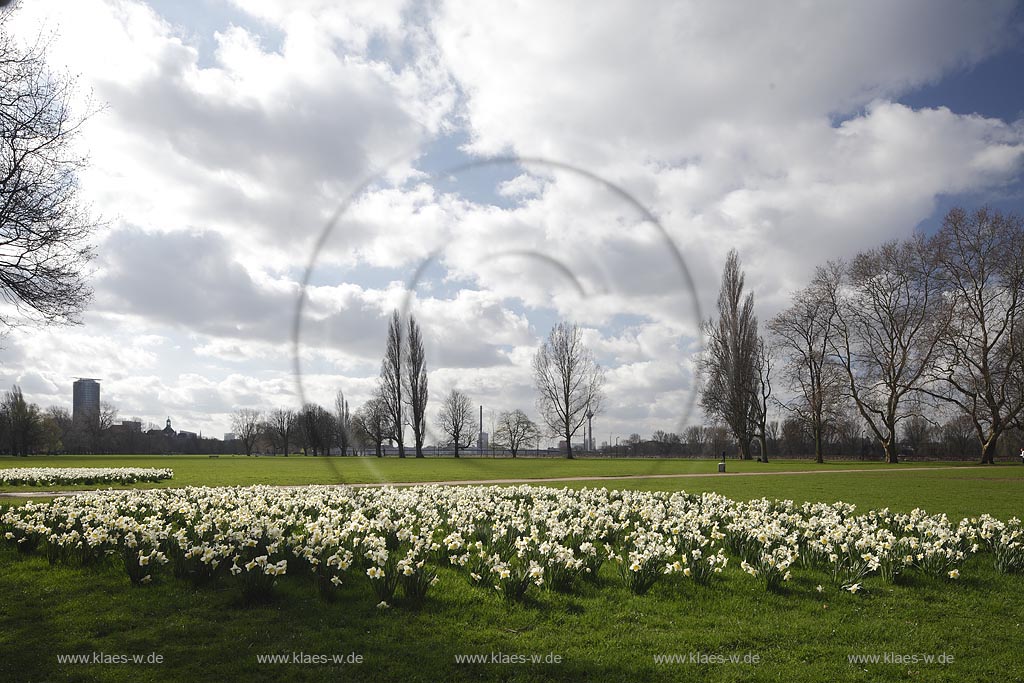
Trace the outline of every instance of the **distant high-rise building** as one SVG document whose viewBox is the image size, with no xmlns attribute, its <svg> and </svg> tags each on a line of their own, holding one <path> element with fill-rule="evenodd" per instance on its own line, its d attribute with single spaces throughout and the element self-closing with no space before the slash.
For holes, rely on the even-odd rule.
<svg viewBox="0 0 1024 683">
<path fill-rule="evenodd" d="M 100 413 L 100 384 L 96 379 L 86 378 L 80 378 L 73 383 L 73 424 L 77 426 L 89 427 L 98 425 Z"/>
</svg>

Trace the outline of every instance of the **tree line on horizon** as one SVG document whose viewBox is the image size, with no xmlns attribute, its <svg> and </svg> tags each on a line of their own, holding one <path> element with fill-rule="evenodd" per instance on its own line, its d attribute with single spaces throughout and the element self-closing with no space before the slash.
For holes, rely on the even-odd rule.
<svg viewBox="0 0 1024 683">
<path fill-rule="evenodd" d="M 649 440 L 632 433 L 614 453 L 705 456 L 734 451 L 742 458 L 811 455 L 821 463 L 826 454 L 882 458 L 895 463 L 902 452 L 929 457 L 967 456 L 989 463 L 1024 442 L 1024 232 L 1019 216 L 983 209 L 970 213 L 955 207 L 934 235 L 897 240 L 818 267 L 810 283 L 793 293 L 788 306 L 759 328 L 753 292 L 747 292 L 737 251 L 727 256 L 717 305 L 718 316 L 700 324 L 707 345 L 697 361 L 701 403 L 708 424 L 688 426 L 681 435 L 658 430 Z M 231 421 L 242 452 L 348 453 L 370 447 L 381 457 L 385 441 L 397 444 L 398 457 L 406 457 L 408 444 L 416 457 L 424 457 L 429 395 L 422 331 L 412 315 L 403 321 L 397 310 L 391 316 L 379 378 L 373 396 L 351 414 L 343 393 L 339 391 L 333 411 L 312 402 L 298 409 L 236 410 Z M 562 322 L 553 328 L 532 361 L 540 421 L 517 409 L 499 414 L 493 444 L 514 454 L 543 436 L 564 439 L 567 457 L 573 457 L 572 439 L 590 414 L 602 411 L 604 373 L 584 343 L 579 325 Z M 42 409 L 25 401 L 17 385 L 0 400 L 0 451 L 9 453 L 114 451 L 127 446 L 108 437 L 117 410 L 106 404 L 95 428 L 75 430 L 65 408 Z M 456 387 L 444 396 L 434 419 L 442 444 L 457 454 L 477 438 L 472 400 Z"/>
<path fill-rule="evenodd" d="M 338 391 L 333 412 L 311 402 L 299 409 L 278 408 L 266 414 L 252 408 L 234 411 L 231 424 L 247 455 L 252 453 L 261 440 L 275 452 L 288 453 L 294 435 L 300 435 L 303 452 L 314 455 L 329 454 L 335 446 L 342 455 L 357 447 L 373 447 L 376 457 L 383 457 L 383 443 L 395 443 L 398 458 L 407 458 L 406 429 L 412 430 L 414 458 L 423 458 L 427 432 L 428 380 L 422 331 L 413 314 L 404 321 L 396 309 L 390 318 L 381 368 L 372 397 L 352 414 L 342 391 Z M 538 397 L 536 405 L 544 428 L 519 409 L 500 412 L 491 442 L 516 457 L 520 451 L 546 435 L 565 437 L 567 458 L 573 458 L 572 439 L 588 417 L 602 410 L 604 373 L 584 343 L 580 326 L 563 322 L 555 325 L 536 353 L 532 364 Z M 455 386 L 446 393 L 433 421 L 442 439 L 438 444 L 454 451 L 455 458 L 478 438 L 473 403 L 468 395 Z"/>
<path fill-rule="evenodd" d="M 369 447 L 382 458 L 384 442 L 396 443 L 400 459 L 406 457 L 405 431 L 411 430 L 415 457 L 423 458 L 429 393 L 423 336 L 413 315 L 404 324 L 397 309 L 391 316 L 381 369 L 374 395 L 353 413 L 343 391 L 338 391 L 332 410 L 312 401 L 298 408 L 278 408 L 266 411 L 243 407 L 230 414 L 234 440 L 225 442 L 193 436 L 170 439 L 158 429 L 132 431 L 115 424 L 118 410 L 105 402 L 95 420 L 74 425 L 66 408 L 56 406 L 43 410 L 26 400 L 16 384 L 0 403 L 0 452 L 16 455 L 43 453 L 157 453 L 166 452 L 239 453 L 250 455 L 259 452 L 287 455 L 299 451 L 306 455 L 353 454 Z M 561 322 L 554 327 L 533 360 L 541 425 L 519 408 L 499 413 L 491 443 L 516 457 L 521 450 L 537 444 L 543 436 L 562 436 L 567 443 L 566 456 L 574 458 L 571 441 L 589 415 L 601 411 L 604 374 L 583 342 L 580 326 Z M 439 445 L 454 451 L 455 458 L 478 438 L 472 400 L 459 388 L 451 388 L 443 399 L 434 421 L 441 437 Z"/>
<path fill-rule="evenodd" d="M 769 457 L 768 443 L 780 438 L 807 443 L 818 462 L 822 462 L 827 441 L 872 439 L 887 462 L 896 463 L 901 450 L 945 440 L 979 456 L 982 463 L 993 463 L 998 450 L 1005 453 L 1007 437 L 1019 445 L 1024 413 L 1024 231 L 1020 217 L 983 208 L 970 212 L 955 207 L 947 213 L 938 232 L 929 237 L 919 234 L 862 251 L 850 260 L 835 260 L 818 267 L 809 284 L 792 294 L 790 305 L 770 320 L 765 334 L 760 333 L 752 291 L 747 293 L 737 251 L 728 254 L 717 305 L 718 317 L 701 323 L 707 344 L 698 364 L 702 381 L 701 404 L 706 414 L 728 429 L 743 458 L 751 460 L 755 446 L 762 461 Z M 773 379 L 784 384 L 791 394 L 783 401 L 773 389 Z M 768 420 L 771 408 L 787 416 L 782 422 Z"/>
</svg>

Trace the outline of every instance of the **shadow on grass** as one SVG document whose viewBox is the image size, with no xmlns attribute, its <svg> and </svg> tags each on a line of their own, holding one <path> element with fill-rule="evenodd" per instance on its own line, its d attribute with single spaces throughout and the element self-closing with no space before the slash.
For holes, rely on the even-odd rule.
<svg viewBox="0 0 1024 683">
<path fill-rule="evenodd" d="M 197 589 L 165 572 L 151 585 L 133 589 L 118 566 L 50 567 L 44 558 L 0 551 L 0 680 L 162 681 L 171 680 L 577 681 L 630 680 L 903 680 L 906 671 L 894 669 L 860 670 L 846 664 L 848 651 L 955 649 L 967 664 L 922 672 L 924 680 L 959 680 L 990 669 L 1009 681 L 1023 674 L 1015 649 L 1004 646 L 1019 632 L 1020 578 L 995 574 L 988 558 L 974 558 L 963 568 L 968 580 L 948 581 L 910 573 L 895 587 L 871 578 L 867 595 L 848 595 L 830 587 L 823 597 L 811 592 L 826 577 L 797 570 L 785 594 L 766 593 L 757 581 L 732 568 L 708 587 L 681 576 L 662 577 L 647 596 L 630 596 L 611 567 L 605 567 L 597 585 L 581 581 L 575 594 L 531 590 L 525 603 L 507 605 L 496 591 L 471 587 L 463 574 L 442 568 L 439 583 L 419 605 L 397 598 L 390 609 L 378 609 L 364 577 L 354 575 L 339 588 L 335 603 L 321 602 L 311 578 L 294 573 L 280 579 L 267 601 L 247 603 L 229 579 Z M 756 668 L 691 664 L 671 666 L 654 665 L 652 653 L 758 652 L 765 662 Z M 161 653 L 162 665 L 59 665 L 56 654 L 98 652 L 113 654 Z M 266 664 L 260 655 L 361 655 L 362 664 Z M 539 663 L 511 663 L 510 656 L 540 656 Z M 998 629 L 1003 638 L 987 639 L 984 628 Z M 476 656 L 484 661 L 459 663 L 462 656 Z M 559 664 L 543 662 L 547 655 L 562 657 Z"/>
</svg>

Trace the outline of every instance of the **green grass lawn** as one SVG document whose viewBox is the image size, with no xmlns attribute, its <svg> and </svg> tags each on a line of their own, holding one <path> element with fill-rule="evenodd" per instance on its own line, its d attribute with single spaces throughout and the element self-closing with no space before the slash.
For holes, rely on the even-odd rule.
<svg viewBox="0 0 1024 683">
<path fill-rule="evenodd" d="M 666 459 L 530 458 L 428 457 L 423 459 L 359 457 L 265 457 L 221 456 L 217 458 L 191 455 L 163 456 L 66 456 L 26 458 L 0 457 L 0 467 L 139 467 L 172 468 L 175 478 L 163 482 L 135 484 L 132 488 L 272 484 L 282 485 L 524 479 L 556 477 L 663 475 L 668 474 L 717 474 L 717 460 Z M 878 462 L 838 461 L 819 465 L 807 460 L 778 460 L 767 463 L 752 461 L 728 460 L 727 472 L 833 471 L 843 469 L 877 469 L 881 471 L 895 467 L 934 467 L 969 466 L 975 463 L 910 463 L 893 466 Z M 0 487 L 2 491 L 33 490 L 32 486 Z M 58 489 L 92 488 L 83 487 L 54 487 Z"/>
<path fill-rule="evenodd" d="M 0 457 L 0 467 L 117 467 L 121 466 L 171 468 L 175 474 L 174 479 L 165 482 L 134 485 L 145 488 L 193 485 L 312 484 L 403 482 L 587 476 L 611 476 L 717 472 L 717 460 L 647 459 L 608 459 L 520 458 L 440 457 L 436 458 L 314 457 L 294 456 L 286 457 L 204 456 L 185 455 L 181 456 L 63 456 L 20 458 Z M 807 461 L 782 461 L 766 463 L 733 460 L 727 463 L 729 472 L 782 471 L 821 468 L 885 467 L 880 463 L 850 463 L 818 465 Z M 12 491 L 18 487 L 4 487 Z"/>
<path fill-rule="evenodd" d="M 0 457 L 0 468 L 33 466 L 116 467 L 170 467 L 176 476 L 171 480 L 110 488 L 151 488 L 269 484 L 287 485 L 558 478 L 568 477 L 643 476 L 677 474 L 704 474 L 698 477 L 552 483 L 553 486 L 626 488 L 648 490 L 715 491 L 739 500 L 762 497 L 831 502 L 841 500 L 856 504 L 862 509 L 887 507 L 904 512 L 919 506 L 933 513 L 944 512 L 954 518 L 988 513 L 1003 518 L 1024 515 L 1024 467 L 1013 463 L 977 468 L 973 462 L 949 463 L 906 463 L 894 466 L 876 462 L 836 461 L 820 465 L 804 460 L 778 460 L 765 464 L 732 460 L 727 463 L 728 473 L 787 472 L 814 472 L 818 474 L 760 477 L 718 475 L 716 460 L 644 459 L 540 459 L 442 458 L 408 459 L 363 457 L 333 458 L 302 457 L 186 456 L 60 456 L 24 458 Z M 0 492 L 38 492 L 39 486 L 0 486 Z M 97 488 L 88 486 L 44 487 L 47 491 Z M 896 467 L 915 471 L 889 471 Z M 869 472 L 843 472 L 852 469 Z"/>
<path fill-rule="evenodd" d="M 824 577 L 799 570 L 783 594 L 766 593 L 754 580 L 731 567 L 720 581 L 706 588 L 679 580 L 662 580 L 647 596 L 634 596 L 620 586 L 607 564 L 599 586 L 586 585 L 573 596 L 543 591 L 527 604 L 507 606 L 494 592 L 470 587 L 465 578 L 447 569 L 425 604 L 416 609 L 399 604 L 386 611 L 377 610 L 366 586 L 352 582 L 333 605 L 321 602 L 303 577 L 285 576 L 268 604 L 244 605 L 236 591 L 215 586 L 199 589 L 171 580 L 132 589 L 122 571 L 113 569 L 50 567 L 42 557 L 22 557 L 8 549 L 0 551 L 0 652 L 0 678 L 6 680 L 141 681 L 189 680 L 526 681 L 676 681 L 683 680 L 746 681 L 1013 681 L 1024 677 L 1019 648 L 1024 639 L 1022 577 L 996 574 L 985 558 L 975 558 L 965 568 L 965 578 L 957 583 L 912 577 L 893 587 L 869 579 L 869 594 L 814 591 Z M 163 656 L 162 665 L 59 665 L 57 654 L 96 653 Z M 256 655 L 297 652 L 321 655 L 358 653 L 364 663 L 339 665 L 259 664 Z M 850 664 L 847 655 L 877 653 L 953 655 L 952 664 Z M 559 664 L 458 664 L 456 655 L 494 653 L 562 657 Z M 757 654 L 758 664 L 655 664 L 654 656 L 693 653 L 717 656 Z"/>
<path fill-rule="evenodd" d="M 922 467 L 913 471 L 887 471 L 880 467 L 877 471 L 803 475 L 799 474 L 758 477 L 728 477 L 716 476 L 670 479 L 637 479 L 606 485 L 610 487 L 643 490 L 684 491 L 694 493 L 713 491 L 736 500 L 748 500 L 762 497 L 802 501 L 845 502 L 856 504 L 861 512 L 888 507 L 893 511 L 908 512 L 915 508 L 922 508 L 931 513 L 946 513 L 953 521 L 986 513 L 1005 520 L 1013 517 L 1024 518 L 1024 466 L 998 465 L 982 468 L 940 470 Z M 572 487 L 595 486 L 595 482 L 571 482 L 563 485 Z"/>
<path fill-rule="evenodd" d="M 782 594 L 767 593 L 732 562 L 720 581 L 706 588 L 667 576 L 646 596 L 631 596 L 606 563 L 599 587 L 586 584 L 572 596 L 542 590 L 528 604 L 507 606 L 495 593 L 469 586 L 464 576 L 442 568 L 439 583 L 420 609 L 400 604 L 382 612 L 357 576 L 334 604 L 320 602 L 306 576 L 284 576 L 271 603 L 246 606 L 237 591 L 218 584 L 200 589 L 168 578 L 148 587 L 132 588 L 119 567 L 52 567 L 40 556 L 22 556 L 7 547 L 0 549 L 0 680 L 162 681 L 169 680 L 301 680 L 464 681 L 490 680 L 937 681 L 1024 681 L 1024 576 L 997 574 L 988 555 L 971 558 L 957 583 L 910 574 L 891 586 L 869 577 L 866 594 L 815 591 L 816 584 L 830 585 L 820 573 L 799 569 Z M 910 472 L 890 472 L 891 466 L 854 462 L 817 465 L 804 461 L 763 464 L 729 461 L 729 472 L 815 470 L 823 473 L 584 482 L 560 485 L 719 492 L 737 499 L 762 497 L 855 502 L 859 507 L 922 508 L 956 518 L 988 512 L 1004 519 L 1024 513 L 1024 466 L 937 470 L 923 463 Z M 536 460 L 331 458 L 67 457 L 0 460 L 0 466 L 155 466 L 175 469 L 175 480 L 155 486 L 409 481 L 707 473 L 716 467 L 713 461 Z M 57 664 L 57 654 L 96 652 L 111 654 L 162 654 L 163 664 Z M 359 653 L 363 664 L 258 664 L 256 655 L 295 652 L 320 655 Z M 560 655 L 561 664 L 456 664 L 456 654 Z M 952 664 L 850 664 L 848 654 L 952 655 Z M 654 655 L 758 655 L 759 664 L 655 664 Z M 865 473 L 842 473 L 841 469 L 871 469 Z"/>
</svg>

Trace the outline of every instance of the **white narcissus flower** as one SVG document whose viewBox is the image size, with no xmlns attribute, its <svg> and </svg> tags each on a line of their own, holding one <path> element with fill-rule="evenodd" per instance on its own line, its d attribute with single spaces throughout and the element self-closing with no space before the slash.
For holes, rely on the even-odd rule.
<svg viewBox="0 0 1024 683">
<path fill-rule="evenodd" d="M 436 582 L 430 557 L 466 570 L 477 584 L 492 572 L 502 585 L 514 575 L 534 581 L 593 573 L 608 559 L 623 565 L 628 582 L 658 578 L 650 575 L 681 572 L 702 581 L 727 565 L 723 542 L 741 547 L 741 569 L 771 586 L 791 576 L 791 567 L 804 552 L 810 562 L 829 563 L 847 591 L 860 592 L 864 578 L 879 571 L 887 581 L 909 565 L 934 576 L 960 577 L 959 565 L 971 553 L 997 550 L 1013 558 L 1024 555 L 1019 519 L 1007 524 L 986 516 L 953 524 L 943 515 L 929 515 L 920 509 L 906 514 L 882 510 L 856 515 L 852 505 L 760 500 L 734 502 L 716 494 L 693 495 L 664 493 L 553 490 L 522 486 L 505 488 L 469 487 L 449 490 L 435 487 L 366 491 L 331 489 L 277 490 L 263 487 L 104 492 L 0 511 L 0 542 L 95 553 L 99 556 L 125 553 L 142 567 L 184 560 L 188 570 L 212 574 L 224 561 L 233 577 L 247 571 L 276 577 L 286 573 L 288 561 L 295 557 L 317 572 L 322 565 L 346 570 L 365 557 L 370 579 L 383 579 L 385 567 L 394 567 L 402 575 Z M 267 553 L 252 560 L 248 549 L 260 548 Z"/>
</svg>

